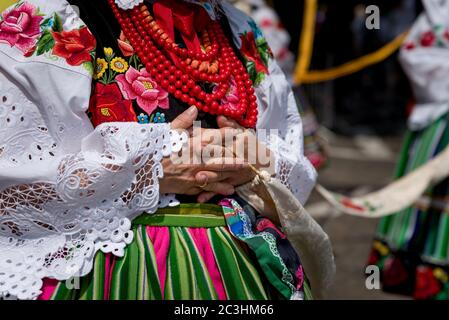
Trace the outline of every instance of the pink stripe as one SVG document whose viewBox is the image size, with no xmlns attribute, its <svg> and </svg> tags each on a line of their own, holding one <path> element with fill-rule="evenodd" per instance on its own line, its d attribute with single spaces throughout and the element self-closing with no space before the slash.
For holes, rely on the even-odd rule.
<svg viewBox="0 0 449 320">
<path fill-rule="evenodd" d="M 214 253 L 207 234 L 207 229 L 203 228 L 188 228 L 188 232 L 190 233 L 201 256 L 211 279 L 218 296 L 218 300 L 227 300 L 227 297 L 223 282 L 215 257 Z"/>
<path fill-rule="evenodd" d="M 104 282 L 105 280 L 104 287 L 104 300 L 109 300 L 110 294 L 110 288 L 112 280 L 113 272 L 115 265 L 116 260 L 112 254 L 106 254 L 105 257 L 105 277 Z"/>
<path fill-rule="evenodd" d="M 47 278 L 43 280 L 42 294 L 38 297 L 38 300 L 50 300 L 52 296 L 55 291 L 57 286 L 60 283 L 56 280 Z"/>
<path fill-rule="evenodd" d="M 167 263 L 168 255 L 170 244 L 170 235 L 168 227 L 155 227 L 147 226 L 146 228 L 147 234 L 153 244 L 155 255 L 156 255 L 157 271 L 160 283 L 161 293 L 164 298 L 165 287 L 167 272 Z"/>
</svg>

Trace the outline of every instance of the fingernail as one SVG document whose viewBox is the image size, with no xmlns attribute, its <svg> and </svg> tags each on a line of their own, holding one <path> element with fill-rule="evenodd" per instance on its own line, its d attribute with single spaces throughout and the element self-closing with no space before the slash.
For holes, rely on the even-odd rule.
<svg viewBox="0 0 449 320">
<path fill-rule="evenodd" d="M 235 192 L 235 190 L 234 189 L 230 189 L 226 192 L 227 193 L 225 194 L 229 196 L 234 194 Z"/>
<path fill-rule="evenodd" d="M 207 176 L 205 175 L 199 175 L 199 179 L 200 181 L 198 182 L 202 183 L 206 182 L 207 178 Z"/>
<path fill-rule="evenodd" d="M 197 110 L 196 105 L 195 107 L 194 105 L 190 107 L 187 111 L 188 114 L 191 115 L 195 114 L 196 110 Z"/>
</svg>

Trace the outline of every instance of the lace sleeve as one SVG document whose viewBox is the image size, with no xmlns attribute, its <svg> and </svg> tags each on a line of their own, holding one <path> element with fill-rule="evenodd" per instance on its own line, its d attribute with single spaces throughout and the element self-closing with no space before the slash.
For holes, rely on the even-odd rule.
<svg viewBox="0 0 449 320">
<path fill-rule="evenodd" d="M 133 239 L 130 220 L 145 211 L 151 213 L 157 209 L 159 202 L 159 187 L 158 180 L 162 175 L 161 158 L 181 149 L 182 144 L 177 133 L 170 130 L 169 125 L 142 125 L 135 123 L 114 123 L 102 125 L 82 140 L 80 153 L 64 154 L 48 132 L 35 106 L 15 88 L 10 87 L 0 92 L 0 140 L 3 144 L 0 148 L 0 174 L 1 178 L 0 189 L 0 294 L 15 296 L 21 299 L 36 298 L 40 292 L 43 278 L 48 277 L 63 280 L 87 274 L 91 270 L 94 253 L 99 250 L 121 256 L 124 248 Z M 15 126 L 9 127 L 3 125 L 13 121 Z"/>
<path fill-rule="evenodd" d="M 168 124 L 108 123 L 94 129 L 86 114 L 92 85 L 91 62 L 95 47 L 95 38 L 66 1 L 29 0 L 10 7 L 3 16 L 12 24 L 17 23 L 17 16 L 24 17 L 21 21 L 32 21 L 14 30 L 29 26 L 32 37 L 20 35 L 26 41 L 0 42 L 0 298 L 13 297 L 21 299 L 34 299 L 40 295 L 43 277 L 63 280 L 83 276 L 91 272 L 94 254 L 99 250 L 119 256 L 123 255 L 125 246 L 132 241 L 131 220 L 142 212 L 153 213 L 160 204 L 159 181 L 163 174 L 161 159 L 181 149 L 185 137 L 171 130 Z M 33 45 L 42 34 L 42 28 L 50 26 L 52 19 L 61 21 L 60 27 L 68 34 L 84 36 L 85 63 L 69 63 L 66 57 L 55 56 L 51 50 L 33 54 Z M 39 29 L 46 16 L 49 22 Z"/>
<path fill-rule="evenodd" d="M 306 202 L 315 184 L 317 174 L 309 160 L 304 156 L 303 135 L 303 131 L 302 122 L 298 111 L 298 107 L 293 93 L 289 84 L 280 68 L 274 60 L 271 60 L 269 66 L 269 74 L 265 80 L 257 90 L 260 108 L 260 118 L 258 128 L 267 130 L 267 133 L 263 139 L 266 144 L 275 155 L 276 165 L 275 163 L 276 176 L 285 186 L 289 188 L 292 192 L 303 205 Z"/>
<path fill-rule="evenodd" d="M 61 280 L 84 276 L 90 272 L 94 255 L 99 250 L 119 256 L 123 255 L 125 246 L 132 241 L 131 219 L 144 212 L 151 213 L 157 210 L 160 201 L 159 180 L 163 173 L 161 163 L 162 158 L 180 150 L 186 137 L 182 137 L 167 124 L 110 123 L 102 125 L 93 130 L 85 114 L 73 115 L 68 108 L 47 106 L 45 112 L 25 96 L 24 91 L 0 73 L 0 298 L 15 297 L 21 299 L 33 299 L 40 295 L 43 277 Z M 89 97 L 80 90 L 74 90 L 79 95 Z M 64 72 L 57 74 L 63 79 Z M 68 75 L 77 76 L 74 72 Z"/>
</svg>

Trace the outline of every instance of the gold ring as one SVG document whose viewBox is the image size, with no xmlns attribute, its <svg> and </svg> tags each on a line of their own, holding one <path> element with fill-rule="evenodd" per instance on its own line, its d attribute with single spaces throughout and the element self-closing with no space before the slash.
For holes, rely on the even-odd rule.
<svg viewBox="0 0 449 320">
<path fill-rule="evenodd" d="M 207 186 L 208 185 L 208 181 L 206 179 L 206 182 L 202 185 L 197 187 L 199 187 L 199 188 L 204 190 Z"/>
</svg>

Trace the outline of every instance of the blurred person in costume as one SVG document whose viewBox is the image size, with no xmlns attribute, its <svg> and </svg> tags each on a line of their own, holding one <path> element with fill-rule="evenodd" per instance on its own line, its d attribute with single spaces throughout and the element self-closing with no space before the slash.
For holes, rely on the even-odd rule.
<svg viewBox="0 0 449 320">
<path fill-rule="evenodd" d="M 449 180 L 444 181 L 428 189 L 415 205 L 393 215 L 383 218 L 379 224 L 369 261 L 369 265 L 376 265 L 381 268 L 383 289 L 390 292 L 412 296 L 416 299 L 449 299 L 449 228 L 447 211 Z M 449 59 L 449 1 L 423 0 L 425 10 L 418 18 L 400 51 L 400 61 L 412 85 L 416 102 L 408 123 L 410 129 L 406 135 L 396 173 L 397 178 L 404 176 L 428 162 L 446 148 L 449 142 Z"/>
</svg>

